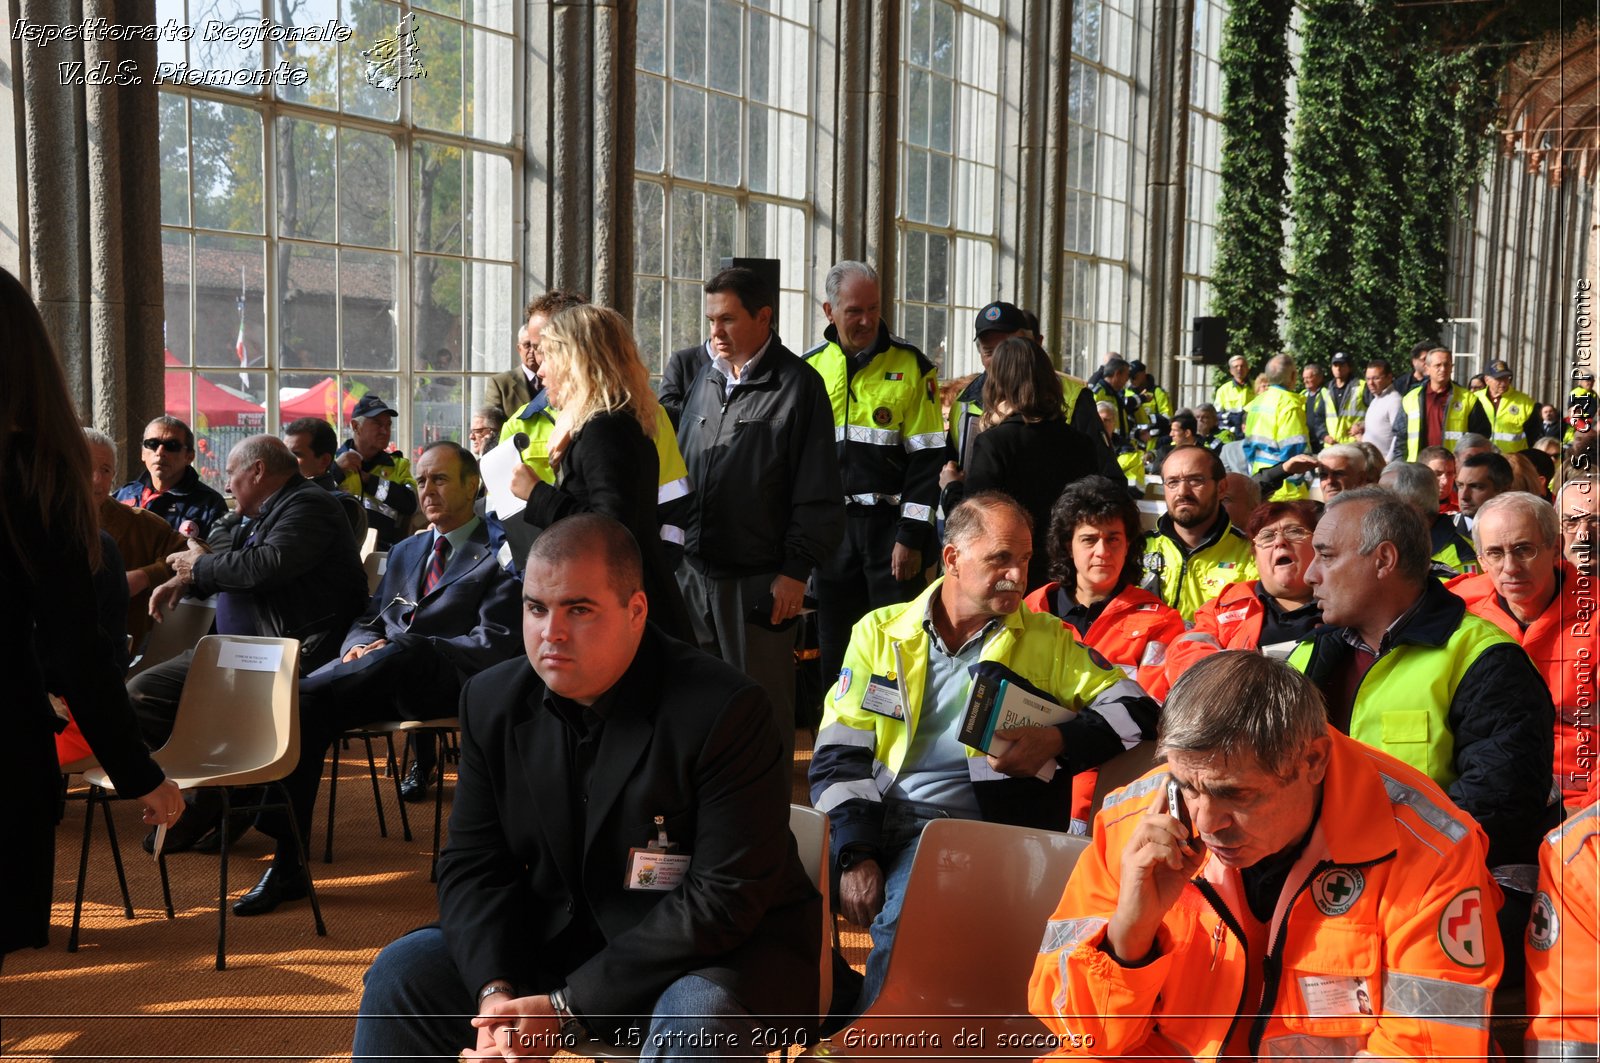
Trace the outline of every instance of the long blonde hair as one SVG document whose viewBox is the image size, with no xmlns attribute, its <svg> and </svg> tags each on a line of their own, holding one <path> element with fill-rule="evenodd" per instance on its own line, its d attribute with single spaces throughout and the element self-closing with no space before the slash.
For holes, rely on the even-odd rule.
<svg viewBox="0 0 1600 1063">
<path fill-rule="evenodd" d="M 565 379 L 557 428 L 575 432 L 599 413 L 627 411 L 636 419 L 647 438 L 655 438 L 659 406 L 627 320 L 613 309 L 584 303 L 558 312 L 546 323 L 541 334 L 542 361 Z"/>
</svg>

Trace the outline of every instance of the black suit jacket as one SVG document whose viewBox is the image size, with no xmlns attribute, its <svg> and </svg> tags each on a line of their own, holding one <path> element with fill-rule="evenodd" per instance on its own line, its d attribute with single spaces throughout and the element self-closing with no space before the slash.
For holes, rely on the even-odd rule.
<svg viewBox="0 0 1600 1063">
<path fill-rule="evenodd" d="M 459 551 L 451 554 L 439 583 L 426 595 L 420 594 L 424 571 L 431 558 L 433 531 L 422 531 L 397 544 L 389 554 L 384 577 L 363 615 L 347 631 L 340 653 L 382 638 L 401 646 L 425 643 L 466 676 L 514 656 L 520 649 L 520 589 L 516 580 L 500 565 L 486 523 L 480 522 Z"/>
<path fill-rule="evenodd" d="M 461 763 L 447 843 L 438 861 L 441 921 L 452 956 L 470 992 L 494 978 L 508 978 L 522 994 L 568 985 L 573 1008 L 603 1030 L 602 1015 L 644 1020 L 667 985 L 691 972 L 724 986 L 757 1016 L 815 1015 L 821 936 L 820 896 L 804 874 L 787 823 L 791 782 L 765 694 L 737 670 L 648 626 L 631 666 L 612 690 L 588 800 L 574 809 L 563 725 L 544 704 L 545 687 L 525 657 L 506 662 L 470 679 L 461 695 Z M 624 890 L 630 849 L 654 840 L 653 817 L 660 815 L 676 849 L 693 857 L 686 880 L 669 893 Z M 577 899 L 585 900 L 606 942 L 596 953 L 575 955 L 569 932 Z"/>
<path fill-rule="evenodd" d="M 237 529 L 234 548 L 198 557 L 194 565 L 192 595 L 203 598 L 221 591 L 248 594 L 255 611 L 257 634 L 296 639 L 301 641 L 300 668 L 304 675 L 337 656 L 339 638 L 360 611 L 366 598 L 366 577 L 343 510 L 333 496 L 297 474 L 269 501 L 265 512 Z"/>
</svg>

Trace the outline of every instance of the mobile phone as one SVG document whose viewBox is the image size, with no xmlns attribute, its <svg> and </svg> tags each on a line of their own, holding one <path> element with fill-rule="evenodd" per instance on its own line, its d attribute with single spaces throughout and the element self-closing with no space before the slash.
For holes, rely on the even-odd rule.
<svg viewBox="0 0 1600 1063">
<path fill-rule="evenodd" d="M 1170 816 L 1182 824 L 1189 833 L 1184 842 L 1185 846 L 1191 850 L 1196 848 L 1192 822 L 1187 808 L 1182 798 L 1181 789 L 1177 780 L 1169 778 L 1167 789 L 1168 811 Z"/>
</svg>

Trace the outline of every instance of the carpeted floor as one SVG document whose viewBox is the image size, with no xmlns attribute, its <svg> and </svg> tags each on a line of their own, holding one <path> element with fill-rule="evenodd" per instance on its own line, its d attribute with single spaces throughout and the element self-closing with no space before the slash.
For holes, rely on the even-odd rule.
<svg viewBox="0 0 1600 1063">
<path fill-rule="evenodd" d="M 385 780 L 384 797 L 391 836 L 380 839 L 364 759 L 355 745 L 341 759 L 334 863 L 320 863 L 326 808 L 326 781 L 313 828 L 313 872 L 329 935 L 316 937 L 308 902 L 293 902 L 264 917 L 227 919 L 228 969 L 214 971 L 218 858 L 190 852 L 169 857 L 176 919 L 165 920 L 156 863 L 138 847 L 145 830 L 132 803 L 119 802 L 114 813 L 137 919 L 123 918 L 103 822 L 96 819 L 80 945 L 78 953 L 66 952 L 85 805 L 72 800 L 58 834 L 52 939 L 49 948 L 6 956 L 0 980 L 0 1052 L 6 1059 L 347 1059 L 362 975 L 377 950 L 403 932 L 436 919 L 435 890 L 428 880 L 433 804 L 410 806 L 414 842 L 401 840 L 392 781 Z M 229 873 L 232 898 L 252 886 L 270 861 L 271 841 L 252 830 L 233 848 Z M 864 931 L 843 928 L 847 958 L 860 967 L 868 944 Z M 795 801 L 805 802 L 804 774 L 811 754 L 803 747 L 796 755 Z M 447 773 L 446 822 L 454 771 Z"/>
</svg>

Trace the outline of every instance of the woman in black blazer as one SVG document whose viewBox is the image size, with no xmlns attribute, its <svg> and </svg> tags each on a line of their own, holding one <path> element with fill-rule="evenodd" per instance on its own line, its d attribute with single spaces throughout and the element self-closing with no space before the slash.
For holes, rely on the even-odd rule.
<svg viewBox="0 0 1600 1063">
<path fill-rule="evenodd" d="M 541 530 L 566 516 L 581 512 L 600 512 L 626 525 L 641 549 L 650 618 L 669 635 L 694 644 L 688 613 L 661 542 L 657 503 L 659 460 L 653 439 L 659 423 L 657 403 L 626 319 L 609 308 L 584 303 L 556 313 L 543 328 L 539 375 L 558 414 L 550 440 L 549 459 L 557 478 L 554 486 L 539 479 L 527 465 L 519 465 L 513 476 L 512 493 L 527 499 L 523 519 Z"/>
<path fill-rule="evenodd" d="M 1028 568 L 1028 589 L 1039 587 L 1049 580 L 1048 534 L 1051 509 L 1066 485 L 1097 472 L 1090 439 L 1067 424 L 1061 383 L 1044 349 L 1030 338 L 1012 337 L 999 344 L 987 368 L 982 391 L 983 413 L 965 471 L 950 461 L 941 472 L 942 507 L 947 515 L 967 494 L 996 489 L 1010 495 L 1032 515 L 1033 555 Z"/>
</svg>

